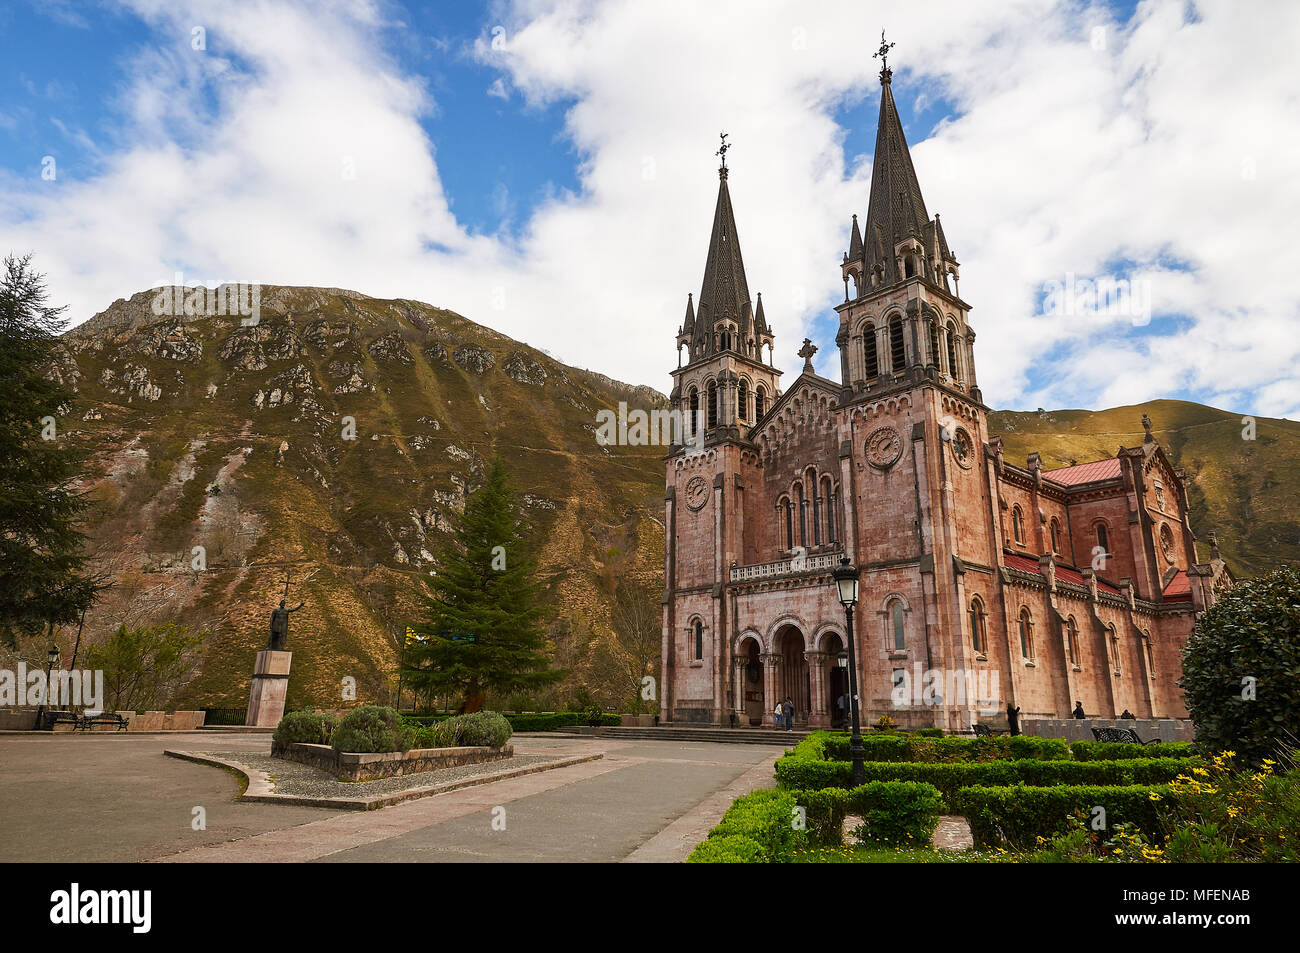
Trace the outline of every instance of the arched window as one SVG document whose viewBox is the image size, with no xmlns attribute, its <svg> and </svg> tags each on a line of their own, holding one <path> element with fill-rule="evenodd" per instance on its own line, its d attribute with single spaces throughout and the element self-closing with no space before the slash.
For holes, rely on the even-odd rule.
<svg viewBox="0 0 1300 953">
<path fill-rule="evenodd" d="M 1034 656 L 1034 650 L 1031 618 L 1028 608 L 1022 608 L 1019 617 L 1018 625 L 1022 656 L 1026 660 L 1032 660 Z"/>
<path fill-rule="evenodd" d="M 879 370 L 877 335 L 874 323 L 868 323 L 863 331 L 864 356 L 865 360 L 865 377 L 869 379 L 878 376 Z"/>
<path fill-rule="evenodd" d="M 1149 632 L 1143 632 L 1143 648 L 1145 653 L 1147 665 L 1147 674 L 1153 680 L 1156 676 L 1151 637 Z"/>
<path fill-rule="evenodd" d="M 1115 626 L 1111 624 L 1108 629 L 1112 660 L 1113 670 L 1116 675 L 1121 674 L 1120 640 Z"/>
<path fill-rule="evenodd" d="M 1059 524 L 1057 519 L 1053 517 L 1050 523 L 1050 532 L 1051 552 L 1054 554 L 1060 554 L 1059 537 Z"/>
<path fill-rule="evenodd" d="M 1079 663 L 1077 629 L 1077 624 L 1072 616 L 1068 618 L 1066 625 L 1066 645 L 1069 662 L 1076 667 Z"/>
<path fill-rule="evenodd" d="M 793 522 L 793 510 L 792 501 L 787 497 L 783 502 L 785 529 L 786 549 L 791 551 L 794 547 Z"/>
<path fill-rule="evenodd" d="M 824 525 L 823 542 L 836 542 L 833 486 L 828 476 L 822 479 L 822 505 Z"/>
<path fill-rule="evenodd" d="M 767 397 L 766 388 L 760 384 L 755 391 L 755 420 L 761 419 L 767 411 Z"/>
<path fill-rule="evenodd" d="M 957 336 L 957 330 L 953 323 L 949 322 L 946 329 L 946 338 L 948 362 L 948 374 L 955 379 L 960 379 L 956 340 Z"/>
<path fill-rule="evenodd" d="M 699 393 L 697 388 L 692 386 L 689 393 L 689 419 L 685 428 L 688 434 L 693 435 L 696 431 L 699 425 Z"/>
<path fill-rule="evenodd" d="M 1023 545 L 1024 535 L 1023 516 L 1019 506 L 1013 506 L 1012 515 L 1012 523 L 1013 537 L 1016 544 Z"/>
<path fill-rule="evenodd" d="M 904 343 L 902 317 L 896 314 L 889 321 L 889 331 L 891 362 L 891 371 L 896 373 L 904 369 L 906 364 L 906 351 Z"/>
<path fill-rule="evenodd" d="M 742 379 L 739 383 L 738 388 L 738 411 L 737 415 L 739 420 L 744 421 L 749 419 L 748 413 L 749 403 L 749 391 L 748 382 Z"/>
<path fill-rule="evenodd" d="M 1101 550 L 1103 554 L 1109 554 L 1108 534 L 1106 524 L 1098 522 L 1095 527 L 1097 545 Z"/>
<path fill-rule="evenodd" d="M 710 379 L 707 385 L 707 400 L 708 404 L 707 415 L 707 425 L 710 429 L 716 427 L 718 423 L 718 399 L 716 383 Z"/>
<path fill-rule="evenodd" d="M 936 366 L 942 366 L 940 346 L 940 332 L 938 322 L 936 318 L 929 318 L 927 322 L 929 334 L 930 354 L 931 362 Z"/>
<path fill-rule="evenodd" d="M 731 346 L 731 336 L 729 332 L 724 331 L 721 336 L 721 350 L 730 350 Z"/>
<path fill-rule="evenodd" d="M 698 660 L 703 659 L 703 628 L 701 620 L 697 619 L 694 624 L 695 653 L 694 657 Z"/>
<path fill-rule="evenodd" d="M 897 652 L 906 651 L 904 606 L 900 600 L 895 599 L 891 603 L 890 607 L 893 642 L 893 650 Z"/>
<path fill-rule="evenodd" d="M 969 624 L 973 649 L 978 654 L 985 654 L 987 650 L 987 643 L 985 625 L 985 616 L 982 602 L 977 596 L 971 599 L 969 611 Z"/>
<path fill-rule="evenodd" d="M 806 548 L 808 544 L 808 501 L 801 483 L 796 483 L 793 488 L 794 494 L 798 501 L 798 532 L 799 545 Z"/>
</svg>

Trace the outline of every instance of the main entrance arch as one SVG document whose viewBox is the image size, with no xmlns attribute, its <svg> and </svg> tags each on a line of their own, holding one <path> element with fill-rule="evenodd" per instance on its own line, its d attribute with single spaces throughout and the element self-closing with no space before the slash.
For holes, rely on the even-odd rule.
<svg viewBox="0 0 1300 953">
<path fill-rule="evenodd" d="M 761 726 L 766 706 L 764 669 L 761 646 L 757 638 L 753 636 L 747 636 L 739 643 L 735 657 L 737 696 L 736 708 L 740 713 L 744 723 L 753 726 Z"/>
<path fill-rule="evenodd" d="M 808 648 L 803 634 L 796 625 L 788 623 L 778 628 L 774 641 L 775 650 L 780 659 L 777 683 L 778 687 L 777 696 L 769 707 L 774 707 L 777 701 L 783 702 L 789 697 L 795 709 L 794 718 L 797 723 L 807 724 L 811 706 L 811 698 L 808 661 L 806 655 Z"/>
</svg>

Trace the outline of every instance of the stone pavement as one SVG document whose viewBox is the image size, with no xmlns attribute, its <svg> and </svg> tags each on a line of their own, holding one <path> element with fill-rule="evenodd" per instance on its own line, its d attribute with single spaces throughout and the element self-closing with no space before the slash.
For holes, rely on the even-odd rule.
<svg viewBox="0 0 1300 953">
<path fill-rule="evenodd" d="M 218 769 L 162 756 L 163 748 L 175 747 L 269 752 L 268 737 L 209 732 L 155 736 L 0 736 L 0 861 L 129 861 L 134 860 L 193 861 L 680 861 L 741 792 L 772 784 L 772 762 L 783 753 L 780 747 L 682 742 L 515 736 L 519 754 L 573 755 L 603 752 L 600 760 L 478 786 L 364 813 L 237 802 L 235 776 Z M 205 807 L 207 830 L 191 829 L 193 807 Z"/>
</svg>

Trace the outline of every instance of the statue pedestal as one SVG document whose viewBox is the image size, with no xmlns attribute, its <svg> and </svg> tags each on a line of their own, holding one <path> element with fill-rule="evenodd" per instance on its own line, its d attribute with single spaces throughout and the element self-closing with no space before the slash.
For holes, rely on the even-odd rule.
<svg viewBox="0 0 1300 953">
<path fill-rule="evenodd" d="M 289 674 L 292 656 L 291 652 L 266 649 L 257 654 L 245 724 L 251 727 L 275 727 L 283 716 L 286 703 Z"/>
</svg>

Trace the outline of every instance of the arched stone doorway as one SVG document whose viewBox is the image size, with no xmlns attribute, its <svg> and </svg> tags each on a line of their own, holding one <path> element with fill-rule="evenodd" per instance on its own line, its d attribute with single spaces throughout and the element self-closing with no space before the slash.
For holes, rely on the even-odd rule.
<svg viewBox="0 0 1300 953">
<path fill-rule="evenodd" d="M 806 724 L 811 707 L 811 697 L 809 675 L 809 667 L 806 656 L 807 648 L 804 636 L 796 626 L 788 624 L 778 630 L 775 641 L 775 646 L 780 662 L 777 672 L 777 695 L 769 707 L 774 707 L 777 700 L 784 702 L 788 696 L 791 700 L 795 709 L 794 720 L 800 724 Z"/>
<path fill-rule="evenodd" d="M 847 706 L 848 692 L 847 669 L 839 667 L 838 656 L 844 649 L 844 642 L 837 633 L 827 633 L 822 641 L 822 651 L 824 655 L 824 670 L 822 674 L 825 681 L 825 703 L 830 723 L 833 728 L 848 728 L 849 714 Z"/>
<path fill-rule="evenodd" d="M 757 638 L 747 637 L 741 641 L 735 656 L 737 701 L 736 706 L 742 725 L 761 726 L 766 706 L 764 667 L 760 643 Z"/>
</svg>

